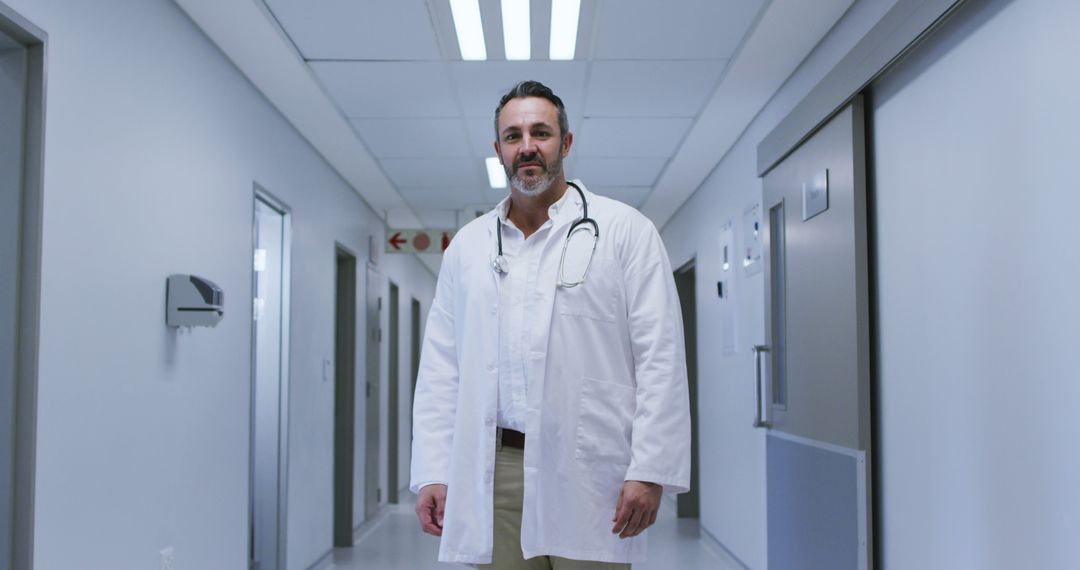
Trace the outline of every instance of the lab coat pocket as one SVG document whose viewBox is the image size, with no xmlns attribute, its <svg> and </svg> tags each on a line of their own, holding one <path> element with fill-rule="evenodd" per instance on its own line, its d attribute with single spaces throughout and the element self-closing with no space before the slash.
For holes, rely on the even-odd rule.
<svg viewBox="0 0 1080 570">
<path fill-rule="evenodd" d="M 632 424 L 636 406 L 635 389 L 629 386 L 587 378 L 583 377 L 576 435 L 575 457 L 587 461 L 608 461 L 620 464 L 629 464 L 631 459 L 631 440 Z"/>
<path fill-rule="evenodd" d="M 613 263 L 607 258 L 596 258 L 589 269 L 585 282 L 573 287 L 559 287 L 556 296 L 558 311 L 561 315 L 584 317 L 596 320 L 615 323 L 616 319 L 616 308 L 617 302 L 616 283 L 611 273 Z"/>
</svg>

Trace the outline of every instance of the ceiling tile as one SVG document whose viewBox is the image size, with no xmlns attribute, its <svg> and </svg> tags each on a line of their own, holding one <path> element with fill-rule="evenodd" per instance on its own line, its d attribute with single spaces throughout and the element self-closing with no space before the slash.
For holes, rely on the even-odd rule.
<svg viewBox="0 0 1080 570">
<path fill-rule="evenodd" d="M 460 111 L 443 64 L 435 62 L 330 62 L 316 61 L 309 64 L 330 95 L 348 118 L 449 117 L 460 116 Z"/>
<path fill-rule="evenodd" d="M 572 174 L 572 178 L 580 178 L 586 185 L 599 187 L 616 186 L 653 186 L 667 161 L 667 158 L 589 158 L 579 157 L 575 169 Z"/>
<path fill-rule="evenodd" d="M 402 187 L 400 191 L 404 199 L 415 209 L 440 209 L 453 210 L 460 209 L 463 204 L 470 204 L 485 201 L 485 193 L 475 187 L 451 187 L 441 188 L 419 187 Z"/>
<path fill-rule="evenodd" d="M 465 119 L 469 136 L 470 143 L 475 154 L 482 157 L 495 156 L 495 151 L 493 146 L 495 139 L 493 117 L 481 118 L 478 117 Z"/>
<path fill-rule="evenodd" d="M 713 91 L 726 63 L 722 60 L 706 60 L 702 61 L 673 61 L 653 62 L 603 61 L 594 63 L 588 86 L 585 105 L 585 117 L 693 117 L 698 114 Z"/>
<path fill-rule="evenodd" d="M 290 38 L 306 59 L 441 60 L 441 54 L 425 0 L 322 0 L 314 2 L 303 2 L 296 0 L 266 0 L 267 5 Z"/>
<path fill-rule="evenodd" d="M 582 157 L 671 157 L 686 134 L 693 120 L 687 118 L 643 118 L 589 118 L 585 120 L 574 140 L 572 152 Z"/>
<path fill-rule="evenodd" d="M 371 151 L 377 158 L 430 157 L 472 157 L 473 153 L 469 143 L 469 136 L 462 119 L 430 118 L 417 119 L 403 118 L 401 119 L 352 119 L 352 123 Z"/>
<path fill-rule="evenodd" d="M 625 186 L 609 187 L 605 186 L 599 187 L 590 186 L 589 190 L 599 195 L 611 198 L 627 204 L 637 208 L 641 206 L 652 191 L 652 187 L 644 186 Z"/>
<path fill-rule="evenodd" d="M 479 159 L 457 158 L 434 158 L 428 159 L 406 158 L 390 158 L 380 160 L 384 170 L 397 188 L 433 189 L 460 188 L 472 188 L 477 190 L 488 187 L 485 165 Z"/>
<path fill-rule="evenodd" d="M 456 62 L 450 64 L 450 73 L 461 97 L 465 116 L 494 119 L 494 111 L 503 95 L 518 82 L 531 79 L 542 82 L 553 90 L 563 101 L 569 113 L 579 113 L 582 107 L 587 65 L 580 61 L 529 61 L 521 62 L 490 61 L 486 62 Z"/>
<path fill-rule="evenodd" d="M 591 57 L 596 60 L 615 59 L 670 60 L 681 59 L 727 59 L 731 57 L 754 22 L 765 0 L 716 1 L 711 0 L 602 0 L 598 7 Z"/>
</svg>

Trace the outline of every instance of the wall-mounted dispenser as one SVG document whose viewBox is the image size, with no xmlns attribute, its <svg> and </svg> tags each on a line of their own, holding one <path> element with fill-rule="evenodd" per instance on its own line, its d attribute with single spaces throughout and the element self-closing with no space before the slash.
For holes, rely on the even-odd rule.
<svg viewBox="0 0 1080 570">
<path fill-rule="evenodd" d="M 223 291 L 214 283 L 206 279 L 192 275 L 175 274 L 168 277 L 166 292 L 166 324 L 172 327 L 215 326 L 223 317 Z"/>
</svg>

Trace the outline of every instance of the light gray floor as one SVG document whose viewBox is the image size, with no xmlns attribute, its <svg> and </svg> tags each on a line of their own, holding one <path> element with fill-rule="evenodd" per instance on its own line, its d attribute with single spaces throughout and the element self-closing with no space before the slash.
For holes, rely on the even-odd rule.
<svg viewBox="0 0 1080 570">
<path fill-rule="evenodd" d="M 335 549 L 330 559 L 314 568 L 320 570 L 428 570 L 458 568 L 463 566 L 436 562 L 439 538 L 424 534 L 420 529 L 412 509 L 414 496 L 406 493 L 401 496 L 402 504 L 385 507 L 371 523 L 362 528 L 353 547 Z M 708 539 L 703 539 L 697 519 L 677 519 L 674 513 L 672 497 L 665 497 L 664 506 L 655 526 L 649 531 L 648 562 L 633 565 L 634 570 L 742 570 L 741 566 L 732 560 Z"/>
</svg>

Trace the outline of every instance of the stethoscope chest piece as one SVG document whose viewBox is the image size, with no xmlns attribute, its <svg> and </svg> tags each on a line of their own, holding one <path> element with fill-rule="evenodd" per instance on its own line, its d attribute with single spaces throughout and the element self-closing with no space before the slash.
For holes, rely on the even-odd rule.
<svg viewBox="0 0 1080 570">
<path fill-rule="evenodd" d="M 500 254 L 493 260 L 492 265 L 495 272 L 499 274 L 506 274 L 508 269 L 508 263 L 505 257 Z"/>
</svg>

